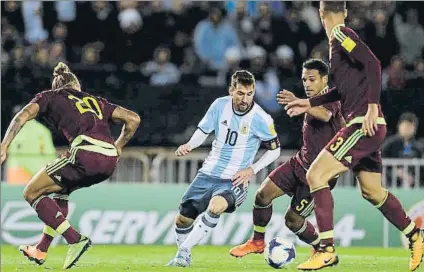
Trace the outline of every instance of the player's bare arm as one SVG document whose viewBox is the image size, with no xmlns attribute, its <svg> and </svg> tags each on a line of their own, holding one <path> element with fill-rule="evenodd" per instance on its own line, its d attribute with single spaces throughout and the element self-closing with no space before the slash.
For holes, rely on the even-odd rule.
<svg viewBox="0 0 424 272">
<path fill-rule="evenodd" d="M 6 158 L 7 149 L 10 144 L 14 138 L 19 132 L 26 122 L 33 119 L 37 116 L 39 109 L 39 105 L 35 103 L 30 103 L 24 107 L 21 111 L 17 113 L 11 122 L 6 132 L 1 145 L 1 163 L 3 163 Z"/>
<path fill-rule="evenodd" d="M 118 106 L 112 113 L 112 119 L 117 123 L 124 123 L 121 133 L 119 137 L 115 142 L 115 146 L 120 154 L 122 149 L 129 141 L 135 133 L 141 121 L 140 116 L 136 113 L 122 107 Z"/>
</svg>

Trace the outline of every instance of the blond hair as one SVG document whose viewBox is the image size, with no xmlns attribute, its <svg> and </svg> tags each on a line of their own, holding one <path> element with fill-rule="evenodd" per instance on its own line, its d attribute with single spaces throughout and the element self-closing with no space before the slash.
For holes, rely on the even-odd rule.
<svg viewBox="0 0 424 272">
<path fill-rule="evenodd" d="M 64 63 L 63 62 L 59 62 L 54 69 L 53 73 L 52 90 L 54 90 L 66 87 L 77 86 L 79 87 L 79 81 L 77 77 L 71 71 L 68 66 Z"/>
</svg>

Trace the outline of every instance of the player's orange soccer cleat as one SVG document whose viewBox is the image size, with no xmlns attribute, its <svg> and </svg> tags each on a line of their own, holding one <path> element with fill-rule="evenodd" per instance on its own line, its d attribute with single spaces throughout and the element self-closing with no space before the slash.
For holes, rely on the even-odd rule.
<svg viewBox="0 0 424 272">
<path fill-rule="evenodd" d="M 409 264 L 409 270 L 411 271 L 415 271 L 420 265 L 422 261 L 424 254 L 424 231 L 418 231 L 417 233 L 413 235 L 410 239 L 410 243 L 409 247 L 411 251 L 411 256 Z"/>
<path fill-rule="evenodd" d="M 323 268 L 332 266 L 336 265 L 339 261 L 337 254 L 335 252 L 334 247 L 330 247 L 323 248 L 318 251 L 317 251 L 305 262 L 301 264 L 297 267 L 297 269 L 302 270 L 318 270 Z"/>
<path fill-rule="evenodd" d="M 46 261 L 47 257 L 47 252 L 43 252 L 36 248 L 36 246 L 22 245 L 19 247 L 19 251 L 21 251 L 24 256 L 29 260 L 36 263 L 36 264 L 41 265 Z"/>
<path fill-rule="evenodd" d="M 232 248 L 229 252 L 229 254 L 235 257 L 243 257 L 247 255 L 248 254 L 254 253 L 256 254 L 263 253 L 265 248 L 265 244 L 264 240 L 255 240 L 251 239 L 246 242 L 245 243 Z"/>
</svg>

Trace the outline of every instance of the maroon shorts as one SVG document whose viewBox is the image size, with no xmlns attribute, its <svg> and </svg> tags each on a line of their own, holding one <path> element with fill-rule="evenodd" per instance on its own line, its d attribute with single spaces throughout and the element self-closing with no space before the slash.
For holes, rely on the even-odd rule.
<svg viewBox="0 0 424 272">
<path fill-rule="evenodd" d="M 308 217 L 314 210 L 314 204 L 312 196 L 310 193 L 310 189 L 307 183 L 306 176 L 307 171 L 303 167 L 297 160 L 295 156 L 289 160 L 285 162 L 279 166 L 270 173 L 268 177 L 286 194 L 292 197 L 290 206 L 293 211 L 303 217 Z M 333 189 L 337 182 L 337 178 L 333 178 L 329 183 L 331 189 Z"/>
<path fill-rule="evenodd" d="M 85 187 L 89 187 L 95 184 L 97 184 L 107 179 L 112 175 L 117 164 L 118 156 L 108 156 L 95 152 L 83 150 L 79 150 L 72 153 L 69 151 L 64 155 L 46 166 L 46 172 L 55 182 L 57 184 L 63 188 L 62 194 L 68 194 L 77 189 Z"/>
<path fill-rule="evenodd" d="M 378 125 L 378 129 L 374 136 L 365 136 L 362 130 L 362 124 L 352 124 L 351 126 L 342 128 L 325 147 L 325 149 L 344 165 L 356 172 L 363 171 L 381 173 L 382 171 L 382 166 L 381 149 L 386 133 L 386 125 Z"/>
</svg>

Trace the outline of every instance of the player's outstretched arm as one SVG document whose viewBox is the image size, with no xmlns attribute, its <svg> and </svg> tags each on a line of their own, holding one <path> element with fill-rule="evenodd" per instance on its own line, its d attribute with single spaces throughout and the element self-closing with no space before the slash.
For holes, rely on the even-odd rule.
<svg viewBox="0 0 424 272">
<path fill-rule="evenodd" d="M 176 155 L 179 156 L 183 156 L 187 154 L 193 150 L 194 149 L 200 146 L 207 138 L 209 134 L 203 132 L 199 127 L 192 136 L 190 140 L 185 144 L 180 146 L 175 152 Z"/>
<path fill-rule="evenodd" d="M 112 119 L 117 123 L 124 123 L 119 138 L 115 142 L 115 146 L 117 149 L 119 154 L 124 146 L 128 143 L 135 133 L 141 121 L 140 116 L 136 113 L 119 106 L 115 108 L 112 114 Z"/>
<path fill-rule="evenodd" d="M 21 111 L 17 113 L 11 122 L 6 132 L 1 145 L 1 163 L 3 163 L 6 158 L 7 149 L 10 144 L 21 129 L 27 121 L 34 119 L 37 115 L 39 111 L 39 105 L 35 103 L 30 103 L 24 107 Z"/>
<path fill-rule="evenodd" d="M 317 107 L 313 107 L 307 111 L 307 113 L 314 117 L 314 118 L 324 122 L 329 122 L 332 116 L 332 112 L 327 109 L 323 106 L 319 106 Z"/>
<path fill-rule="evenodd" d="M 311 107 L 315 107 L 324 105 L 325 104 L 335 102 L 341 99 L 339 92 L 336 88 L 331 88 L 328 92 L 322 95 L 317 96 L 310 98 L 309 99 L 309 100 Z"/>
</svg>

